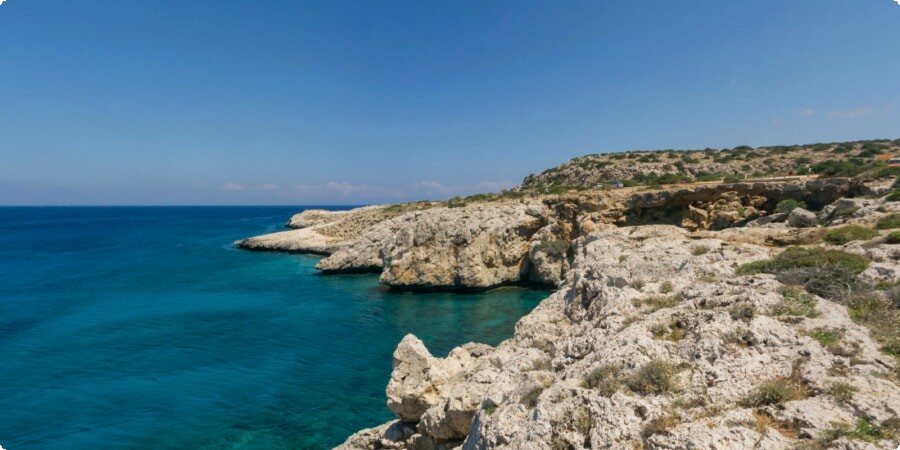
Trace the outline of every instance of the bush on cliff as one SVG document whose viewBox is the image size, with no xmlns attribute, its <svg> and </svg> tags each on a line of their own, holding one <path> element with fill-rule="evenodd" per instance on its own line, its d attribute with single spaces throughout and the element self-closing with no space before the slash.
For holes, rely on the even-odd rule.
<svg viewBox="0 0 900 450">
<path fill-rule="evenodd" d="M 754 262 L 742 265 L 735 270 L 737 275 L 749 275 L 759 273 L 767 273 L 774 274 L 779 281 L 792 285 L 802 285 L 808 292 L 832 299 L 839 298 L 849 290 L 855 291 L 860 288 L 855 276 L 869 267 L 869 261 L 861 256 L 840 251 L 817 248 L 789 247 L 773 259 Z"/>
<path fill-rule="evenodd" d="M 633 392 L 645 395 L 656 394 L 660 394 L 672 391 L 675 386 L 672 377 L 674 370 L 672 366 L 666 363 L 658 361 L 651 361 L 644 365 L 640 369 L 625 380 L 626 386 Z"/>
<path fill-rule="evenodd" d="M 886 238 L 886 243 L 891 244 L 900 244 L 900 231 L 894 231 L 889 234 Z"/>
<path fill-rule="evenodd" d="M 900 213 L 895 213 L 887 216 L 882 217 L 876 224 L 876 228 L 884 230 L 889 229 L 895 229 L 900 228 Z"/>
<path fill-rule="evenodd" d="M 788 214 L 792 211 L 797 208 L 801 208 L 805 209 L 806 205 L 804 202 L 792 199 L 786 199 L 778 202 L 775 208 L 775 212 L 779 213 Z"/>
<path fill-rule="evenodd" d="M 878 235 L 878 233 L 871 229 L 856 225 L 849 225 L 837 228 L 828 231 L 824 236 L 824 240 L 829 243 L 835 245 L 842 245 L 855 240 L 868 240 Z"/>
</svg>

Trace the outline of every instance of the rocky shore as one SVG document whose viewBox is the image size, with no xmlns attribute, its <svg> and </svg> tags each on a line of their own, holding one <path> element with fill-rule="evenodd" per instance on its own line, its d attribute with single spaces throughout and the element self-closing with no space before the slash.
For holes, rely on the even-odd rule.
<svg viewBox="0 0 900 450">
<path fill-rule="evenodd" d="M 253 250 L 314 252 L 328 255 L 316 266 L 325 273 L 374 271 L 385 285 L 402 289 L 485 289 L 506 284 L 528 283 L 557 287 L 556 291 L 517 324 L 514 336 L 496 347 L 473 343 L 456 348 L 445 357 L 434 357 L 416 336 L 406 336 L 396 348 L 386 404 L 398 419 L 351 436 L 339 449 L 513 449 L 651 448 L 868 449 L 895 448 L 900 442 L 900 286 L 900 201 L 891 180 L 861 182 L 839 178 L 689 185 L 666 189 L 596 190 L 473 203 L 460 207 L 441 203 L 368 207 L 344 212 L 305 211 L 290 220 L 298 229 L 240 241 L 235 244 Z"/>
</svg>

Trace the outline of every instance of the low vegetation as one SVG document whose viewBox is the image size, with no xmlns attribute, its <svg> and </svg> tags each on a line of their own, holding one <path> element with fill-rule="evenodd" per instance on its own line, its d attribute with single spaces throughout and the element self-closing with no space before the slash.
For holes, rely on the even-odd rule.
<svg viewBox="0 0 900 450">
<path fill-rule="evenodd" d="M 587 388 L 597 390 L 603 397 L 610 397 L 617 391 L 621 384 L 621 366 L 613 364 L 606 364 L 590 372 L 583 380 L 582 385 Z"/>
<path fill-rule="evenodd" d="M 864 417 L 860 417 L 855 425 L 835 423 L 819 437 L 819 442 L 824 445 L 827 445 L 834 441 L 843 437 L 853 440 L 860 440 L 868 442 L 874 442 L 889 438 L 895 438 L 900 432 L 900 422 L 896 419 L 890 419 L 879 425 L 875 424 L 871 419 Z"/>
<path fill-rule="evenodd" d="M 755 389 L 746 397 L 741 402 L 743 406 L 750 407 L 757 407 L 780 404 L 788 401 L 801 399 L 807 397 L 807 389 L 800 383 L 790 378 L 780 378 L 764 382 Z"/>
<path fill-rule="evenodd" d="M 895 229 L 900 228 L 900 213 L 894 213 L 883 217 L 876 223 L 876 228 L 882 230 Z"/>
<path fill-rule="evenodd" d="M 875 237 L 879 234 L 871 229 L 856 225 L 848 225 L 841 227 L 835 228 L 825 233 L 824 240 L 829 243 L 835 245 L 842 245 L 855 240 L 868 240 Z"/>
<path fill-rule="evenodd" d="M 835 346 L 842 337 L 843 333 L 839 330 L 819 328 L 810 332 L 810 336 L 826 348 Z"/>
<path fill-rule="evenodd" d="M 836 401 L 844 403 L 851 401 L 854 395 L 858 390 L 854 387 L 844 382 L 835 382 L 828 385 L 825 390 L 828 394 L 832 396 Z"/>
<path fill-rule="evenodd" d="M 748 304 L 738 304 L 729 308 L 729 313 L 730 317 L 734 320 L 740 320 L 746 322 L 750 322 L 753 318 L 755 316 L 756 310 L 755 306 Z"/>
<path fill-rule="evenodd" d="M 546 240 L 538 242 L 534 247 L 534 252 L 542 252 L 551 255 L 561 256 L 566 254 L 571 245 L 569 241 L 565 240 Z"/>
<path fill-rule="evenodd" d="M 681 303 L 683 300 L 681 293 L 677 293 L 677 294 L 666 296 L 657 295 L 648 297 L 641 299 L 637 299 L 633 301 L 634 306 L 647 308 L 648 312 L 654 312 L 661 309 L 674 307 Z"/>
<path fill-rule="evenodd" d="M 806 204 L 804 202 L 792 199 L 787 199 L 778 202 L 775 208 L 775 212 L 779 213 L 788 214 L 797 208 L 806 208 Z"/>
<path fill-rule="evenodd" d="M 789 247 L 780 254 L 771 260 L 757 261 L 740 266 L 735 272 L 739 275 L 747 275 L 759 273 L 767 273 L 774 274 L 778 280 L 788 285 L 802 286 L 809 292 L 831 299 L 838 299 L 845 295 L 848 290 L 855 290 L 860 287 L 855 277 L 869 266 L 869 261 L 861 256 L 837 250 L 818 248 Z"/>
<path fill-rule="evenodd" d="M 633 392 L 644 395 L 656 395 L 672 391 L 675 387 L 673 378 L 674 368 L 670 365 L 664 362 L 656 361 L 651 361 L 643 366 L 625 380 L 625 385 Z"/>
<path fill-rule="evenodd" d="M 889 244 L 900 244 L 900 231 L 893 231 L 886 236 L 885 242 Z"/>
<path fill-rule="evenodd" d="M 774 316 L 796 316 L 812 318 L 817 317 L 819 314 L 816 308 L 817 302 L 816 298 L 812 295 L 795 286 L 786 286 L 779 291 L 783 299 L 777 304 L 770 308 L 769 313 Z"/>
</svg>

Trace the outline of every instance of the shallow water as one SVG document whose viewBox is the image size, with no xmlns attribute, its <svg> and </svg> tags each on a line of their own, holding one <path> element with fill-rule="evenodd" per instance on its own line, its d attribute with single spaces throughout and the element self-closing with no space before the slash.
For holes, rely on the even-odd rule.
<svg viewBox="0 0 900 450">
<path fill-rule="evenodd" d="M 278 230 L 297 207 L 118 207 L 114 208 L 0 208 L 0 444 L 8 450 L 30 449 L 167 448 L 235 449 L 332 448 L 354 431 L 392 419 L 384 398 L 393 349 L 406 332 L 420 336 L 435 355 L 443 355 L 455 346 L 471 340 L 495 344 L 511 335 L 514 323 L 548 293 L 511 288 L 481 294 L 393 293 L 380 286 L 375 275 L 320 276 L 314 269 L 315 256 L 244 252 L 230 247 L 234 239 Z"/>
</svg>

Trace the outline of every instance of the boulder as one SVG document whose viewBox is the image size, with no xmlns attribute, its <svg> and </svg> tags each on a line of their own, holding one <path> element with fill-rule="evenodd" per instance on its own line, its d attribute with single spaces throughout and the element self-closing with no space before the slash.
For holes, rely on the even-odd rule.
<svg viewBox="0 0 900 450">
<path fill-rule="evenodd" d="M 818 219 L 814 213 L 805 209 L 797 207 L 791 211 L 787 218 L 788 223 L 791 227 L 800 228 L 806 228 L 818 226 Z"/>
</svg>

